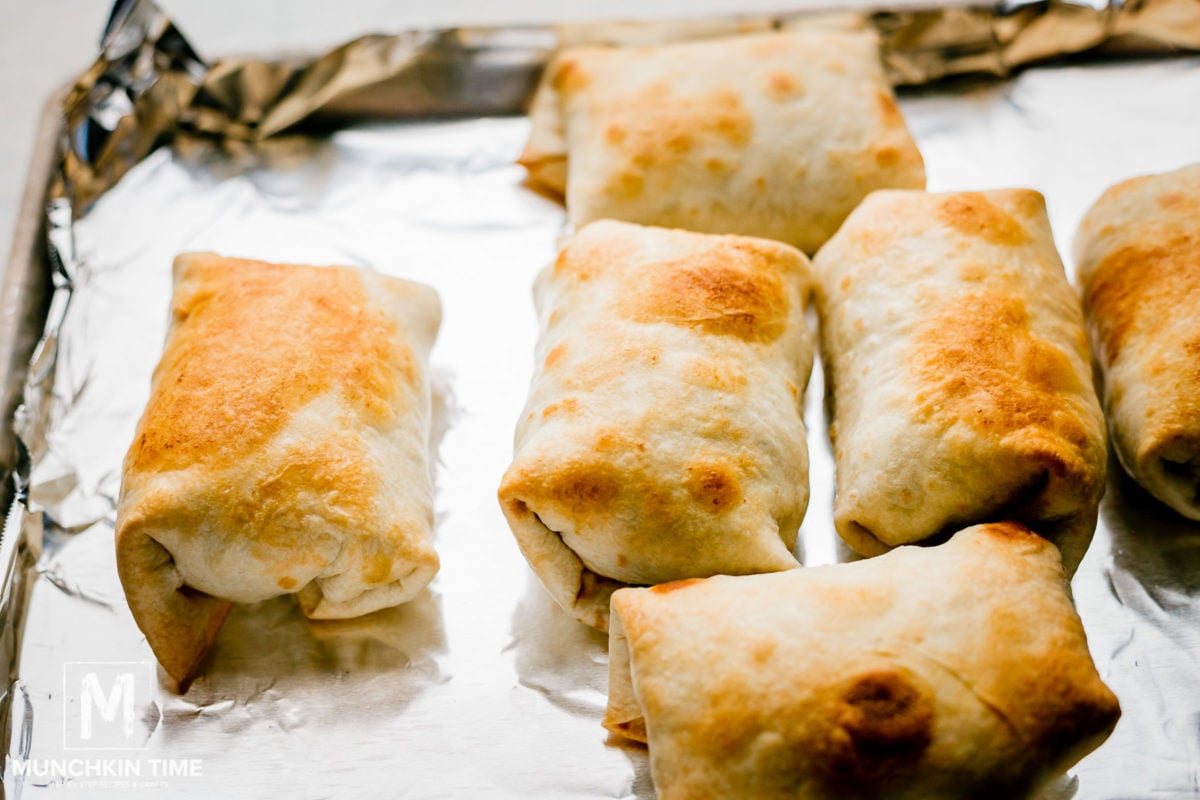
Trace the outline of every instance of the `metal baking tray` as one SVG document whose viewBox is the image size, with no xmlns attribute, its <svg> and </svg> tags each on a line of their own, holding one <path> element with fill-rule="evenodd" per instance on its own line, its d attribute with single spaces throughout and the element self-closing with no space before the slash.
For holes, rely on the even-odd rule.
<svg viewBox="0 0 1200 800">
<path fill-rule="evenodd" d="M 865 25 L 878 29 L 902 108 L 926 158 L 930 190 L 1030 186 L 1045 193 L 1062 252 L 1087 206 L 1107 184 L 1200 159 L 1200 56 L 1200 8 L 1194 0 L 1153 0 L 1136 4 L 1028 1 L 985 8 L 947 7 L 661 24 L 420 31 L 355 40 L 330 53 L 276 61 L 257 56 L 208 64 L 151 2 L 118 2 L 98 62 L 48 112 L 0 302 L 0 374 L 14 423 L 0 443 L 11 505 L 0 546 L 0 654 L 9 676 L 1 702 L 5 797 L 202 797 L 609 798 L 653 798 L 645 750 L 608 740 L 599 723 L 606 697 L 606 639 L 558 611 L 523 562 L 494 499 L 533 366 L 532 277 L 553 256 L 565 223 L 561 207 L 527 189 L 515 161 L 529 129 L 522 112 L 545 60 L 560 39 L 613 41 L 698 34 L 728 26 Z M 306 622 L 286 597 L 234 611 L 201 677 L 182 696 L 169 690 L 128 611 L 115 574 L 111 527 L 122 458 L 145 400 L 165 329 L 171 257 L 194 248 L 276 260 L 362 265 L 429 283 L 441 292 L 446 318 L 433 358 L 438 439 L 436 537 L 444 567 L 429 590 L 408 606 L 345 622 Z M 1049 789 L 1045 798 L 1200 798 L 1200 529 L 1160 507 L 1123 476 L 1114 459 L 1096 538 L 1073 584 L 1099 671 L 1123 702 L 1124 717 L 1110 740 Z M 798 546 L 809 566 L 846 559 L 831 525 L 833 480 L 818 367 L 806 395 L 813 496 Z"/>
</svg>

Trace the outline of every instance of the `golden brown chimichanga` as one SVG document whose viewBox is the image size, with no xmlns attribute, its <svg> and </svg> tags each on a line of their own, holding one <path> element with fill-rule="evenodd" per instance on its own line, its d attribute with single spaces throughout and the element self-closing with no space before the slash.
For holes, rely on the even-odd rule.
<svg viewBox="0 0 1200 800">
<path fill-rule="evenodd" d="M 352 268 L 279 265 L 200 253 L 180 255 L 175 262 L 171 325 L 146 408 L 125 461 L 116 527 L 117 566 L 134 618 L 166 671 L 181 683 L 192 673 L 219 630 L 232 602 L 252 602 L 296 592 L 305 615 L 319 619 L 352 617 L 408 601 L 431 580 L 439 565 L 432 544 L 432 486 L 429 465 L 430 393 L 426 362 L 441 320 L 437 293 L 425 286 Z"/>
<path fill-rule="evenodd" d="M 1157 498 L 1188 518 L 1200 520 L 1200 163 L 1166 173 L 1130 179 L 1108 189 L 1085 216 L 1074 241 L 1075 260 L 1097 357 L 1104 373 L 1104 402 L 1115 451 L 1127 472 Z"/>
<path fill-rule="evenodd" d="M 1105 476 L 1104 420 L 1093 387 L 1081 309 L 1054 246 L 1042 196 L 1034 191 L 1017 189 L 974 193 L 877 192 L 866 199 L 816 257 L 822 355 L 834 413 L 830 431 L 836 463 L 835 526 L 848 545 L 863 555 L 876 555 L 896 545 L 918 542 L 975 522 L 1016 519 L 1057 543 L 1069 574 L 1074 572 L 1093 535 Z"/>
<path fill-rule="evenodd" d="M 792 550 L 808 501 L 806 440 L 801 401 L 811 368 L 813 346 L 803 313 L 812 284 L 807 258 L 788 245 L 745 237 L 715 236 L 601 220 L 582 229 L 538 279 L 534 291 L 543 329 L 536 352 L 538 366 L 516 435 L 514 459 L 499 488 L 499 500 L 523 554 L 555 600 L 578 619 L 597 628 L 607 628 L 609 595 L 620 586 L 658 583 L 686 577 L 776 571 L 798 566 Z"/>
<path fill-rule="evenodd" d="M 602 217 L 714 233 L 740 234 L 776 239 L 813 253 L 869 191 L 881 188 L 923 188 L 924 164 L 883 75 L 876 36 L 869 33 L 791 30 L 633 48 L 583 46 L 565 49 L 552 61 L 531 109 L 534 130 L 521 160 L 534 182 L 565 197 L 569 218 L 577 227 Z"/>
<path fill-rule="evenodd" d="M 604 725 L 612 732 L 648 743 L 652 775 L 660 799 L 827 800 L 868 797 L 895 800 L 1026 798 L 1103 742 L 1120 716 L 1118 701 L 1097 675 L 1056 548 L 1020 525 L 1008 522 L 974 526 L 936 547 L 903 547 L 875 559 L 768 575 L 711 578 L 619 591 L 612 597 L 609 706 Z"/>
</svg>

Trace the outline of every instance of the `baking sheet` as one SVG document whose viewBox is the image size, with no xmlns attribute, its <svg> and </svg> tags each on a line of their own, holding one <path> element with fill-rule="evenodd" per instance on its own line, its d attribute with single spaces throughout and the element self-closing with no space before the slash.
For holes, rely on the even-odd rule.
<svg viewBox="0 0 1200 800">
<path fill-rule="evenodd" d="M 477 117 L 434 121 L 354 123 L 325 136 L 288 136 L 230 147 L 190 136 L 150 153 L 58 236 L 71 289 L 50 312 L 57 336 L 39 351 L 31 384 L 47 393 L 17 421 L 33 453 L 27 497 L 31 513 L 14 512 L 2 544 L 18 574 L 5 582 L 0 601 L 12 630 L 0 645 L 15 652 L 7 721 L 6 796 L 47 798 L 71 789 L 89 797 L 235 797 L 585 798 L 653 798 L 645 750 L 610 742 L 599 724 L 606 698 L 606 640 L 554 607 L 518 553 L 494 498 L 532 371 L 536 327 L 530 294 L 534 273 L 552 258 L 565 221 L 560 207 L 522 187 L 523 171 L 513 163 L 529 130 L 522 117 Z M 125 604 L 115 572 L 111 528 L 121 460 L 149 390 L 166 326 L 172 256 L 197 248 L 273 260 L 354 264 L 433 284 L 442 296 L 446 318 L 433 355 L 439 432 L 435 537 L 443 568 L 428 590 L 410 605 L 347 622 L 306 622 L 288 597 L 234 610 L 201 677 L 180 697 L 167 688 Z M 900 104 L 926 158 L 931 191 L 1029 185 L 1044 192 L 1062 251 L 1087 206 L 1107 184 L 1200 159 L 1200 58 L 1032 68 L 1013 80 L 905 95 Z M 1097 536 L 1073 586 L 1099 672 L 1123 701 L 1124 716 L 1111 740 L 1048 791 L 1046 798 L 1179 798 L 1200 796 L 1200 528 L 1165 511 L 1122 476 L 1115 462 Z M 798 550 L 808 566 L 847 559 L 831 525 L 833 466 L 824 430 L 819 369 L 806 395 L 813 493 Z M 125 706 L 105 707 L 119 684 L 133 695 L 132 737 L 124 737 Z M 93 737 L 81 737 L 81 714 L 91 704 Z M 89 671 L 100 695 L 84 692 Z"/>
</svg>

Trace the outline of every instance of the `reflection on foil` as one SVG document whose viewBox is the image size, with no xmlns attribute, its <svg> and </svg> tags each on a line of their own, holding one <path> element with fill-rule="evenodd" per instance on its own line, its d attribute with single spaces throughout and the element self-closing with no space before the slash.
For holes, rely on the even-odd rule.
<svg viewBox="0 0 1200 800">
<path fill-rule="evenodd" d="M 1200 680 L 1200 523 L 1184 520 L 1157 502 L 1118 468 L 1111 478 L 1101 514 L 1110 539 L 1109 562 L 1102 569 L 1111 591 L 1095 598 L 1099 613 L 1106 619 L 1123 620 L 1124 630 L 1112 630 L 1113 644 L 1104 678 L 1119 697 L 1128 719 L 1121 722 L 1113 742 L 1112 769 L 1116 770 L 1125 757 L 1145 764 L 1139 787 L 1146 796 L 1156 793 L 1200 796 L 1200 710 L 1197 706 L 1197 685 Z"/>
<path fill-rule="evenodd" d="M 531 572 L 526 579 L 526 590 L 512 617 L 512 642 L 510 646 L 515 653 L 516 671 L 522 685 L 543 694 L 551 703 L 570 714 L 593 718 L 602 716 L 607 703 L 607 635 L 583 625 L 561 611 Z"/>
</svg>

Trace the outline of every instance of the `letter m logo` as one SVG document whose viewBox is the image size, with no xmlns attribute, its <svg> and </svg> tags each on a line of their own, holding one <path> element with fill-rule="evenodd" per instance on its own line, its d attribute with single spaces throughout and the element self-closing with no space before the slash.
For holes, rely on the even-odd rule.
<svg viewBox="0 0 1200 800">
<path fill-rule="evenodd" d="M 155 667 L 152 662 L 65 662 L 63 667 L 63 745 L 65 750 L 137 750 L 142 748 L 161 722 L 161 712 L 154 699 L 157 682 Z"/>
<path fill-rule="evenodd" d="M 80 713 L 80 737 L 84 742 L 93 740 L 94 731 L 93 722 L 95 710 L 107 722 L 114 723 L 119 706 L 122 717 L 121 731 L 125 739 L 132 740 L 134 735 L 134 707 L 135 696 L 134 673 L 126 672 L 116 675 L 108 693 L 102 688 L 100 679 L 96 672 L 86 672 L 81 678 L 80 695 L 82 702 Z"/>
</svg>

